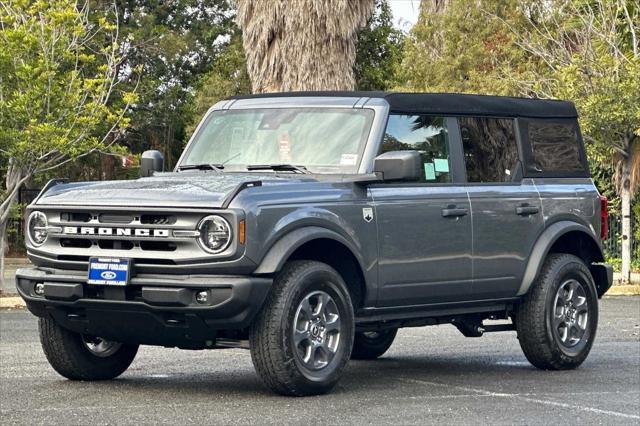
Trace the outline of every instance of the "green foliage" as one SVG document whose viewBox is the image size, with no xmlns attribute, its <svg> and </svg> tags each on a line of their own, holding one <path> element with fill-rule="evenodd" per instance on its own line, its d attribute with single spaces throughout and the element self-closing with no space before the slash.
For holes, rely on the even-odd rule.
<svg viewBox="0 0 640 426">
<path fill-rule="evenodd" d="M 440 12 L 434 12 L 423 4 L 419 19 L 406 40 L 404 48 L 404 59 L 398 71 L 398 89 L 428 92 L 454 92 L 508 95 L 517 94 L 519 88 L 512 75 L 521 73 L 524 67 L 524 52 L 514 47 L 514 36 L 503 20 L 517 23 L 523 20 L 518 0 L 488 0 L 480 2 L 457 1 L 453 0 Z"/>
<path fill-rule="evenodd" d="M 102 138 L 116 123 L 127 124 L 120 119 L 124 108 L 107 106 L 107 101 L 114 90 L 115 76 L 113 67 L 117 59 L 118 40 L 113 28 L 114 16 L 108 10 L 95 17 L 95 22 L 90 23 L 85 12 L 78 9 L 74 0 L 27 1 L 5 3 L 0 9 L 0 97 L 0 156 L 3 169 L 8 170 L 9 159 L 13 159 L 14 165 L 20 176 L 28 176 L 57 166 L 66 160 L 75 158 L 94 148 L 105 147 L 106 141 Z M 129 100 L 135 99 L 131 93 L 123 94 Z"/>
<path fill-rule="evenodd" d="M 367 25 L 359 32 L 356 56 L 356 62 L 354 67 L 357 90 L 387 90 L 394 84 L 395 72 L 402 58 L 402 47 L 404 40 L 404 34 L 393 26 L 392 14 L 387 0 L 376 0 L 375 10 Z"/>
<path fill-rule="evenodd" d="M 131 109 L 130 115 L 131 121 L 122 141 L 131 151 L 139 153 L 147 149 L 159 149 L 164 153 L 167 164 L 171 167 L 180 155 L 186 135 L 186 126 L 192 121 L 195 90 L 203 75 L 211 70 L 213 63 L 220 53 L 225 51 L 229 37 L 235 30 L 234 17 L 229 0 L 182 0 L 161 2 L 148 0 L 118 0 L 118 13 L 122 38 L 127 41 L 122 45 L 124 60 L 118 67 L 124 85 L 131 88 L 137 85 L 137 77 L 129 74 L 127 70 L 141 68 L 142 72 L 138 88 L 139 100 Z M 104 8 L 109 8 L 109 0 L 100 0 Z"/>
<path fill-rule="evenodd" d="M 214 62 L 211 71 L 204 75 L 198 85 L 198 90 L 194 101 L 195 105 L 194 110 L 193 120 L 189 129 L 191 131 L 208 110 L 212 106 L 217 102 L 230 96 L 249 93 L 251 92 L 251 84 L 246 67 L 246 61 L 242 44 L 241 34 L 238 29 L 232 36 L 229 43 L 224 50 L 222 50 Z"/>
</svg>

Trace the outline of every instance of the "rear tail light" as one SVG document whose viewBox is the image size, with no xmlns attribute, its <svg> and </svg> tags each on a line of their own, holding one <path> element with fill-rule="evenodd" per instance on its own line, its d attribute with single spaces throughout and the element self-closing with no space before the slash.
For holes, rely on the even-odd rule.
<svg viewBox="0 0 640 426">
<path fill-rule="evenodd" d="M 600 236 L 601 240 L 606 240 L 608 233 L 608 219 L 609 215 L 608 208 L 608 200 L 606 196 L 600 196 L 601 212 L 600 210 L 601 221 Z"/>
</svg>

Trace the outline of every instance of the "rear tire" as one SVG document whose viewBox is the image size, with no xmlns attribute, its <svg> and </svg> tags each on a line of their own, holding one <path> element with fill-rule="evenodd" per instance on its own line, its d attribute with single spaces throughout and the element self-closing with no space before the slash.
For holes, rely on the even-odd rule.
<svg viewBox="0 0 640 426">
<path fill-rule="evenodd" d="M 39 318 L 39 325 L 40 341 L 47 360 L 57 373 L 71 380 L 84 380 L 88 381 L 113 379 L 127 370 L 137 354 L 138 345 L 130 345 L 108 341 L 98 338 L 85 336 L 70 331 L 60 326 L 54 321 L 48 318 Z"/>
<path fill-rule="evenodd" d="M 551 254 L 545 261 L 538 277 L 534 282 L 516 312 L 516 327 L 521 348 L 530 363 L 540 369 L 553 370 L 576 369 L 588 356 L 595 338 L 598 319 L 598 302 L 595 284 L 588 268 L 580 258 L 569 254 Z"/>
<path fill-rule="evenodd" d="M 354 326 L 354 314 L 348 290 L 341 276 L 331 266 L 315 261 L 293 261 L 286 264 L 274 281 L 273 286 L 262 310 L 254 321 L 250 331 L 250 344 L 252 360 L 258 374 L 267 387 L 279 394 L 294 396 L 325 394 L 335 386 L 349 358 L 353 342 Z"/>
<path fill-rule="evenodd" d="M 355 334 L 354 343 L 351 355 L 351 359 L 368 360 L 376 359 L 384 354 L 391 346 L 396 336 L 398 328 L 391 329 L 372 332 L 359 332 Z"/>
</svg>

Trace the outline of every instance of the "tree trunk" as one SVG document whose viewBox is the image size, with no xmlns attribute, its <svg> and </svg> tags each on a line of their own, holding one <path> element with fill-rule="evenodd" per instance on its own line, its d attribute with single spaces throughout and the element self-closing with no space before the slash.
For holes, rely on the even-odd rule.
<svg viewBox="0 0 640 426">
<path fill-rule="evenodd" d="M 621 272 L 621 284 L 628 284 L 630 281 L 631 259 L 631 243 L 632 237 L 631 214 L 631 198 L 632 196 L 630 187 L 631 167 L 632 160 L 630 155 L 623 159 L 621 175 L 620 195 L 621 197 L 622 231 L 621 254 L 622 259 Z"/>
<path fill-rule="evenodd" d="M 7 246 L 7 236 L 8 222 L 10 218 L 11 209 L 18 195 L 20 189 L 29 176 L 23 176 L 23 172 L 13 159 L 9 159 L 7 174 L 5 182 L 6 190 L 0 204 L 0 288 L 4 288 L 4 279 L 5 253 Z"/>
<path fill-rule="evenodd" d="M 325 1 L 305 0 L 236 0 L 238 25 L 243 29 L 243 43 L 247 61 L 247 69 L 254 93 L 293 91 L 328 90 L 353 90 L 355 85 L 353 67 L 355 62 L 357 33 L 360 27 L 365 25 L 373 10 L 374 0 Z"/>
</svg>

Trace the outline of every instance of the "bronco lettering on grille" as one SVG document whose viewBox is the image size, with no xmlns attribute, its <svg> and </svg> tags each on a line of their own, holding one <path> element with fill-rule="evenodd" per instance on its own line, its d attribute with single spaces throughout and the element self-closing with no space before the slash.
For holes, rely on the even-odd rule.
<svg viewBox="0 0 640 426">
<path fill-rule="evenodd" d="M 126 236 L 147 237 L 169 237 L 169 230 L 164 229 L 130 228 L 97 227 L 85 227 L 65 226 L 63 229 L 63 234 L 72 235 L 87 235 L 110 236 Z"/>
</svg>

